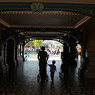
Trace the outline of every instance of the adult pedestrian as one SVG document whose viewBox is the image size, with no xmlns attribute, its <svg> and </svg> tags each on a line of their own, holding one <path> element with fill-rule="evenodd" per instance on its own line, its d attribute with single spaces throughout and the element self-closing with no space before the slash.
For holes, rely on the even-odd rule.
<svg viewBox="0 0 95 95">
<path fill-rule="evenodd" d="M 38 54 L 39 65 L 39 69 L 41 78 L 41 82 L 45 81 L 46 77 L 46 68 L 48 57 L 48 55 L 46 51 L 45 52 L 45 47 L 43 45 L 41 48 L 41 52 L 40 50 Z"/>
</svg>

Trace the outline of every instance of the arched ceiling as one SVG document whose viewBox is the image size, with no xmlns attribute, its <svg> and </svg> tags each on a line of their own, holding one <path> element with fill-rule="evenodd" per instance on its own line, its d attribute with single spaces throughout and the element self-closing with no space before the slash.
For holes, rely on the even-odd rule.
<svg viewBox="0 0 95 95">
<path fill-rule="evenodd" d="M 16 31 L 23 31 L 19 33 L 26 37 L 32 37 L 42 39 L 40 38 L 46 39 L 57 38 L 61 39 L 62 37 L 66 36 L 66 32 L 64 35 L 63 31 L 64 33 L 64 29 L 67 33 L 68 34 L 72 33 L 73 34 L 72 30 L 74 30 L 78 28 L 81 25 L 91 18 L 91 17 L 95 17 L 95 0 L 85 0 L 87 1 L 79 0 L 46 0 L 25 0 L 0 0 L 0 23 L 4 25 L 8 28 L 9 28 L 11 32 Z M 35 31 L 32 30 L 34 29 Z M 53 31 L 51 30 L 54 29 Z M 75 35 L 75 32 L 74 33 Z"/>
<path fill-rule="evenodd" d="M 27 27 L 31 28 L 29 27 L 34 28 L 76 28 L 80 25 L 86 21 L 91 17 L 83 15 L 82 15 L 78 13 L 66 12 L 40 12 L 42 13 L 38 12 L 32 12 L 26 11 L 28 12 L 20 11 L 21 12 L 17 11 L 9 11 L 11 12 L 7 11 L 9 12 L 2 12 L 0 13 L 0 17 L 1 23 L 7 26 L 8 27 L 16 27 L 21 28 L 19 27 L 29 28 Z"/>
</svg>

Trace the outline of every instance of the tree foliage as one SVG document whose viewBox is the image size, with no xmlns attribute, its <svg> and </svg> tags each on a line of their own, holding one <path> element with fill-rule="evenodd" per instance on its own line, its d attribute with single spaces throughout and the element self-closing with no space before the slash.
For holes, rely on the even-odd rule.
<svg viewBox="0 0 95 95">
<path fill-rule="evenodd" d="M 29 41 L 27 44 L 27 45 L 32 44 L 33 46 L 34 42 L 35 41 Z"/>
<path fill-rule="evenodd" d="M 28 45 L 32 44 L 33 45 L 39 47 L 42 45 L 42 40 L 33 40 L 35 41 L 30 41 L 26 44 Z"/>
<path fill-rule="evenodd" d="M 40 47 L 42 44 L 42 40 L 34 40 L 34 46 L 36 46 Z"/>
</svg>

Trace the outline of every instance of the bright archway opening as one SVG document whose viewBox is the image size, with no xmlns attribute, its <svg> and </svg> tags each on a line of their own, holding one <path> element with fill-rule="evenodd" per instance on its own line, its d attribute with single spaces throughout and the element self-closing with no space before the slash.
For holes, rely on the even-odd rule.
<svg viewBox="0 0 95 95">
<path fill-rule="evenodd" d="M 24 56 L 26 60 L 38 60 L 37 57 L 38 53 L 40 50 L 41 46 L 45 46 L 45 50 L 48 54 L 49 59 L 47 60 L 56 60 L 54 59 L 59 60 L 61 60 L 61 53 L 63 50 L 63 46 L 60 42 L 52 40 L 32 40 L 34 41 L 29 41 L 29 42 L 25 44 L 24 51 Z"/>
</svg>

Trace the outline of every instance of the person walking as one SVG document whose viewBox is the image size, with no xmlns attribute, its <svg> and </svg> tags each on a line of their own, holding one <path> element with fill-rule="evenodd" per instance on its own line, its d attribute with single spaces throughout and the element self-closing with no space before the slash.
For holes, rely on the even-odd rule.
<svg viewBox="0 0 95 95">
<path fill-rule="evenodd" d="M 64 80 L 68 80 L 69 78 L 69 59 L 70 61 L 69 57 L 69 53 L 65 53 L 64 56 L 63 60 L 64 72 Z"/>
<path fill-rule="evenodd" d="M 39 69 L 41 78 L 41 82 L 45 81 L 46 79 L 46 68 L 48 57 L 48 55 L 46 51 L 45 52 L 45 47 L 43 45 L 41 48 L 41 51 L 38 52 L 38 56 L 39 64 Z"/>
<path fill-rule="evenodd" d="M 54 60 L 53 59 L 52 64 L 47 64 L 50 66 L 50 70 L 51 74 L 50 72 L 51 80 L 54 81 L 54 74 L 56 70 L 56 66 L 55 65 L 56 61 Z"/>
</svg>

